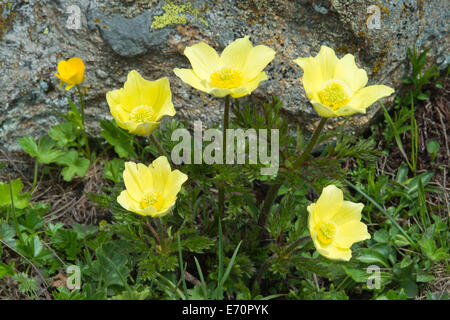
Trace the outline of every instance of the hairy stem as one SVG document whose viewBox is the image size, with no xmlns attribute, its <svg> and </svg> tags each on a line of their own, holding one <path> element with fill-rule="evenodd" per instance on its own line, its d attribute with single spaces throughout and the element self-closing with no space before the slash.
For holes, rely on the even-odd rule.
<svg viewBox="0 0 450 320">
<path fill-rule="evenodd" d="M 79 85 L 76 85 L 77 88 L 80 100 L 80 110 L 82 121 L 82 129 L 83 135 L 86 145 L 86 152 L 89 159 L 90 161 L 90 149 L 87 135 L 86 131 L 85 120 L 84 103 L 83 98 L 83 94 Z"/>
<path fill-rule="evenodd" d="M 258 224 L 259 226 L 264 227 L 269 213 L 272 206 L 283 183 L 278 183 L 270 186 L 270 188 L 266 195 L 261 212 L 259 217 Z M 307 146 L 302 153 L 298 159 L 294 162 L 293 167 L 299 169 L 300 167 L 310 154 L 317 141 L 320 134 L 323 129 L 326 122 L 328 118 L 322 118 L 318 126 L 314 132 Z"/>
<path fill-rule="evenodd" d="M 230 101 L 230 97 L 228 94 L 225 98 L 224 118 L 223 119 L 223 143 L 222 147 L 223 157 L 223 164 L 227 163 L 226 162 L 226 132 L 229 127 L 229 117 Z M 219 216 L 220 218 L 224 216 L 225 208 L 225 189 L 223 185 L 222 184 L 219 188 Z"/>
</svg>

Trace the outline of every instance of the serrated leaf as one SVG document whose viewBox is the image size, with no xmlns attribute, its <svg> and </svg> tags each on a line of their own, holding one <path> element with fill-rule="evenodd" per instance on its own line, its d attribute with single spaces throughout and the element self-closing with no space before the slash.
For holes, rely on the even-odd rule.
<svg viewBox="0 0 450 320">
<path fill-rule="evenodd" d="M 19 178 L 15 180 L 11 180 L 11 185 L 13 197 L 14 204 L 15 208 L 19 209 L 23 209 L 28 206 L 31 195 L 30 193 L 26 193 L 20 194 L 23 188 L 23 184 Z M 11 206 L 11 201 L 10 188 L 8 183 L 0 182 L 0 207 L 5 206 Z"/>
<path fill-rule="evenodd" d="M 90 162 L 87 158 L 79 158 L 78 152 L 72 149 L 67 153 L 63 156 L 58 159 L 56 163 L 67 166 L 62 170 L 62 176 L 65 181 L 71 181 L 76 174 L 78 177 L 84 177 L 87 172 L 89 168 Z"/>
<path fill-rule="evenodd" d="M 16 247 L 16 240 L 14 239 L 15 235 L 15 228 L 9 224 L 5 223 L 1 223 L 0 226 L 0 239 L 4 242 L 12 247 Z"/>
<path fill-rule="evenodd" d="M 70 122 L 64 122 L 64 123 L 54 126 L 48 131 L 49 136 L 54 140 L 56 141 L 58 147 L 62 147 L 71 146 L 75 141 L 77 137 L 77 131 L 73 124 Z"/>
<path fill-rule="evenodd" d="M 41 137 L 37 146 L 35 140 L 32 138 L 27 136 L 19 139 L 19 144 L 23 150 L 33 157 L 37 157 L 38 162 L 44 164 L 48 164 L 54 162 L 58 158 L 63 155 L 63 150 L 53 149 L 55 143 L 50 137 L 46 136 Z"/>
</svg>

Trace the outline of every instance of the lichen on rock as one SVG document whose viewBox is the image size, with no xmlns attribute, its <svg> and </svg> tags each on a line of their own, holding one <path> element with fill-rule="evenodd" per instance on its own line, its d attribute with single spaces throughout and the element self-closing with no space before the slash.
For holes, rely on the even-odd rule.
<svg viewBox="0 0 450 320">
<path fill-rule="evenodd" d="M 178 5 L 170 0 L 167 0 L 167 2 L 162 8 L 165 13 L 159 16 L 154 16 L 151 26 L 152 29 L 160 29 L 165 27 L 169 25 L 186 24 L 187 20 L 186 15 L 189 14 L 200 21 L 208 28 L 208 24 L 206 20 L 200 16 L 201 11 L 193 6 L 192 3 L 184 1 L 186 3 Z"/>
</svg>

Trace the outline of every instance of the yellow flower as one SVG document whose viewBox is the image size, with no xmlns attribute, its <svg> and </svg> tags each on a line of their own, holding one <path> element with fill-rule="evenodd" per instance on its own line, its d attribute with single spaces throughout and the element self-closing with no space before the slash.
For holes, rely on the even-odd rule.
<svg viewBox="0 0 450 320">
<path fill-rule="evenodd" d="M 173 105 L 169 81 L 166 77 L 153 81 L 146 80 L 136 71 L 134 70 L 129 73 L 123 88 L 109 91 L 106 96 L 110 111 L 119 127 L 120 127 L 136 135 L 147 136 L 160 125 L 159 120 L 165 115 L 174 116 L 176 112 Z"/>
<path fill-rule="evenodd" d="M 374 85 L 365 87 L 368 80 L 366 71 L 357 67 L 355 63 L 354 55 L 348 54 L 338 60 L 333 50 L 323 45 L 316 57 L 300 58 L 293 61 L 303 69 L 304 73 L 302 80 L 304 88 L 308 97 L 319 115 L 323 117 L 345 116 L 357 113 L 365 113 L 367 108 L 376 101 L 393 93 L 393 89 L 384 85 Z"/>
<path fill-rule="evenodd" d="M 365 240 L 370 239 L 370 235 L 367 231 L 367 226 L 361 222 L 361 212 L 364 206 L 362 203 L 355 203 L 343 200 L 343 193 L 340 189 L 333 185 L 329 185 L 322 190 L 322 193 L 316 203 L 310 204 L 307 208 L 309 213 L 308 224 L 312 240 L 318 252 L 329 259 L 349 261 L 352 255 L 350 247 L 353 243 Z"/>
<path fill-rule="evenodd" d="M 261 71 L 273 60 L 276 51 L 264 45 L 253 46 L 248 36 L 236 40 L 227 46 L 220 56 L 213 48 L 203 42 L 188 47 L 184 50 L 184 54 L 189 60 L 193 69 L 183 69 L 175 68 L 174 73 L 182 80 L 198 90 L 220 97 L 230 95 L 235 98 L 238 98 L 249 94 L 258 87 L 259 83 L 268 79 L 266 73 Z"/>
<path fill-rule="evenodd" d="M 158 217 L 166 215 L 174 205 L 182 184 L 186 181 L 188 176 L 178 170 L 171 171 L 170 164 L 165 156 L 161 156 L 156 159 L 148 166 L 141 163 L 126 162 L 123 177 L 126 189 L 121 192 L 117 199 L 118 203 L 125 209 L 145 216 Z"/>
<path fill-rule="evenodd" d="M 67 85 L 65 89 L 68 90 L 74 86 L 79 84 L 83 82 L 84 78 L 85 65 L 81 59 L 77 57 L 74 57 L 67 60 L 63 60 L 59 62 L 57 68 L 59 72 L 54 74 L 61 80 L 61 87 L 65 82 Z"/>
</svg>

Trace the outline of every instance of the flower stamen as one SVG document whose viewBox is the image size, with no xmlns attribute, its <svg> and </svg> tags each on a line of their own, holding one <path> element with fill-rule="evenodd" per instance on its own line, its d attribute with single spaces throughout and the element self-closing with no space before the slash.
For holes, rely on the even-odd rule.
<svg viewBox="0 0 450 320">
<path fill-rule="evenodd" d="M 153 206 L 156 210 L 160 210 L 162 206 L 162 196 L 159 192 L 151 191 L 146 191 L 143 196 L 140 202 L 141 207 L 144 209 L 148 207 L 149 206 Z"/>
<path fill-rule="evenodd" d="M 211 74 L 210 79 L 211 83 L 216 87 L 221 88 L 226 88 L 230 89 L 239 87 L 243 79 L 242 73 L 238 70 L 234 68 L 227 67 L 220 70 L 216 71 Z"/>
<path fill-rule="evenodd" d="M 130 114 L 130 116 L 131 120 L 138 123 L 152 122 L 154 121 L 154 117 L 155 115 L 152 107 L 145 105 L 134 107 Z"/>
<path fill-rule="evenodd" d="M 328 244 L 335 238 L 336 234 L 336 227 L 333 223 L 329 222 L 322 222 L 316 226 L 316 229 L 319 241 L 324 244 Z"/>
<path fill-rule="evenodd" d="M 351 99 L 351 92 L 347 85 L 343 81 L 335 79 L 331 79 L 323 84 L 323 89 L 318 92 L 318 95 L 322 104 L 328 106 L 334 111 L 347 104 Z"/>
</svg>

